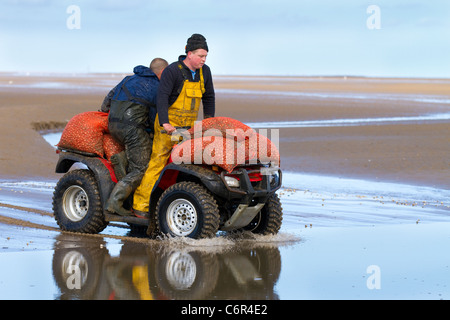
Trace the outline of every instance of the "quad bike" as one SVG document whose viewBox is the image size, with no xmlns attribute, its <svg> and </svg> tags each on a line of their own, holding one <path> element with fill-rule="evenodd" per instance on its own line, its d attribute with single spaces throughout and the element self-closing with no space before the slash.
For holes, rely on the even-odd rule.
<svg viewBox="0 0 450 320">
<path fill-rule="evenodd" d="M 176 164 L 170 158 L 152 192 L 150 202 L 150 218 L 141 218 L 133 216 L 121 216 L 110 213 L 103 209 L 117 180 L 119 165 L 115 165 L 97 155 L 74 150 L 58 149 L 59 160 L 56 166 L 56 173 L 65 173 L 56 185 L 53 197 L 53 209 L 55 218 L 61 230 L 83 233 L 98 233 L 105 229 L 110 221 L 118 221 L 125 222 L 132 226 L 147 226 L 147 234 L 151 237 L 162 235 L 168 235 L 173 237 L 184 236 L 196 239 L 214 237 L 219 230 L 228 231 L 245 230 L 264 235 L 278 233 L 282 222 L 282 208 L 276 191 L 280 188 L 282 175 L 279 168 L 259 163 L 250 165 L 240 165 L 230 173 L 214 165 Z M 70 170 L 75 163 L 83 163 L 85 168 Z M 131 206 L 132 195 L 125 205 Z"/>
</svg>

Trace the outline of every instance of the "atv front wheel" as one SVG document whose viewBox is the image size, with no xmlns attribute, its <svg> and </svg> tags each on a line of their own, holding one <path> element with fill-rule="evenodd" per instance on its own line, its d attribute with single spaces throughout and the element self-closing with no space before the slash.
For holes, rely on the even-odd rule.
<svg viewBox="0 0 450 320">
<path fill-rule="evenodd" d="M 214 198 L 205 188 L 198 184 L 193 182 L 180 182 L 173 185 L 163 192 L 157 204 L 156 212 L 157 222 L 159 230 L 162 234 L 172 236 L 183 236 L 197 239 L 214 237 L 218 230 L 220 217 L 218 206 Z"/>
<path fill-rule="evenodd" d="M 277 194 L 273 193 L 269 198 L 264 206 L 261 210 L 251 222 L 246 226 L 241 229 L 257 234 L 268 235 L 272 234 L 273 235 L 277 234 L 281 227 L 282 221 L 282 209 L 280 200 Z"/>
<path fill-rule="evenodd" d="M 56 222 L 62 230 L 83 233 L 99 233 L 109 224 L 105 221 L 97 183 L 94 175 L 91 171 L 83 169 L 77 170 L 70 171 L 63 176 L 56 185 L 53 197 L 53 209 Z"/>
</svg>

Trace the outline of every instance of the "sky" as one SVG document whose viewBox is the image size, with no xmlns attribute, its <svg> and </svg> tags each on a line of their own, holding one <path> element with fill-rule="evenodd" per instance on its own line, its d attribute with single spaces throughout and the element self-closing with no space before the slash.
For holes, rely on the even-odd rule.
<svg viewBox="0 0 450 320">
<path fill-rule="evenodd" d="M 401 77 L 450 78 L 450 0 L 411 0 L 208 0 L 0 0 L 0 71 L 19 72 L 83 73 L 87 72 L 130 73 L 135 65 L 148 65 L 154 57 L 161 57 L 173 63 L 184 51 L 186 40 L 194 33 L 201 33 L 206 37 L 209 49 L 207 63 L 215 75 L 331 76 L 338 75 L 378 77 Z"/>
</svg>

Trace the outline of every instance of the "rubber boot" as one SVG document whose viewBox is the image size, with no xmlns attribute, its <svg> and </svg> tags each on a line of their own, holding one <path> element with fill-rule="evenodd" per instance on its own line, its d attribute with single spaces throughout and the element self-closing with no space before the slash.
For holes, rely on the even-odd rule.
<svg viewBox="0 0 450 320">
<path fill-rule="evenodd" d="M 118 214 L 122 216 L 131 216 L 133 215 L 131 211 L 124 208 L 123 203 L 128 197 L 132 191 L 132 187 L 126 183 L 119 181 L 115 186 L 112 191 L 110 196 L 106 204 L 106 210 L 110 212 Z"/>
<path fill-rule="evenodd" d="M 145 212 L 134 209 L 132 211 L 135 216 L 139 218 L 148 218 L 150 217 L 149 212 Z"/>
</svg>

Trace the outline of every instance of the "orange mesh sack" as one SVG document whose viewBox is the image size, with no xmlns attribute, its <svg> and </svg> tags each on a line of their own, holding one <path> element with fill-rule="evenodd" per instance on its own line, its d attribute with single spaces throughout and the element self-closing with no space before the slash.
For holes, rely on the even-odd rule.
<svg viewBox="0 0 450 320">
<path fill-rule="evenodd" d="M 73 117 L 68 123 L 63 131 L 61 138 L 57 146 L 62 149 L 78 150 L 84 152 L 96 154 L 103 158 L 104 153 L 103 144 L 103 136 L 108 130 L 108 113 L 100 112 L 84 112 Z"/>
<path fill-rule="evenodd" d="M 175 146 L 171 155 L 172 161 L 176 163 L 216 165 L 231 173 L 238 165 L 247 164 L 256 164 L 258 160 L 263 163 L 267 163 L 271 162 L 276 165 L 279 165 L 279 152 L 275 145 L 266 137 L 255 132 L 253 136 L 243 141 L 236 141 L 231 138 L 226 138 L 219 136 L 209 136 L 187 140 Z"/>
<path fill-rule="evenodd" d="M 226 138 L 231 138 L 237 141 L 242 141 L 250 137 L 255 134 L 255 131 L 250 127 L 237 120 L 231 118 L 225 117 L 211 117 L 213 118 L 208 118 L 201 121 L 197 121 L 192 128 L 188 130 L 192 138 L 196 138 L 206 136 L 220 136 Z"/>
<path fill-rule="evenodd" d="M 110 160 L 111 156 L 112 156 L 124 150 L 124 146 L 112 137 L 112 135 L 106 132 L 103 136 L 103 148 L 107 159 Z"/>
<path fill-rule="evenodd" d="M 203 137 L 183 141 L 183 142 L 175 146 L 171 154 L 172 161 L 176 163 L 195 164 L 199 164 L 216 165 L 230 172 L 236 167 L 235 146 L 236 142 L 232 139 L 227 139 L 220 136 L 210 136 L 202 138 Z"/>
</svg>

